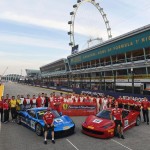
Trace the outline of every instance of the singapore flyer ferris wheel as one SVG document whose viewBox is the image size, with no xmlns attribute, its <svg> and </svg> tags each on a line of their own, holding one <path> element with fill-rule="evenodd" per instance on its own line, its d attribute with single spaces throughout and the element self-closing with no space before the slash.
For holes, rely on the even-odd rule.
<svg viewBox="0 0 150 150">
<path fill-rule="evenodd" d="M 75 31 L 74 29 L 75 25 L 75 21 L 76 15 L 80 6 L 84 4 L 86 2 L 87 2 L 93 5 L 99 12 L 103 19 L 103 23 L 104 22 L 107 33 L 107 38 L 110 39 L 112 38 L 111 31 L 111 30 L 108 19 L 107 18 L 106 14 L 103 9 L 100 5 L 100 4 L 95 1 L 97 0 L 77 0 L 77 3 L 73 5 L 73 10 L 74 11 L 70 12 L 71 19 L 72 20 L 68 21 L 68 23 L 70 26 L 70 31 L 68 33 L 69 37 L 70 35 L 70 39 L 69 46 L 70 46 L 72 50 L 72 54 L 76 53 L 77 51 L 78 53 L 78 45 L 75 40 Z"/>
</svg>

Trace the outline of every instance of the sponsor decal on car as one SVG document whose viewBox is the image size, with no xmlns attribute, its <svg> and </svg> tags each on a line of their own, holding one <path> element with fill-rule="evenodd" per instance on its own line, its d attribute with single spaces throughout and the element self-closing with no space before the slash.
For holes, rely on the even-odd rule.
<svg viewBox="0 0 150 150">
<path fill-rule="evenodd" d="M 129 125 L 128 120 L 124 120 L 124 127 L 127 127 Z"/>
<path fill-rule="evenodd" d="M 35 121 L 31 120 L 30 122 L 32 130 L 33 129 L 35 129 Z"/>
</svg>

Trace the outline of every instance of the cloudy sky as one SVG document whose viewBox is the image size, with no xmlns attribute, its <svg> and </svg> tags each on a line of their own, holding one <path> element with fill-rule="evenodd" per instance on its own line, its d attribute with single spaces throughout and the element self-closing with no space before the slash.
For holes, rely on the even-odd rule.
<svg viewBox="0 0 150 150">
<path fill-rule="evenodd" d="M 37 69 L 41 66 L 54 61 L 61 58 L 65 58 L 72 53 L 68 45 L 69 41 L 69 36 L 66 34 L 69 30 L 69 26 L 67 23 L 71 18 L 69 14 L 73 9 L 72 5 L 76 3 L 76 0 L 0 0 L 0 75 L 3 75 L 4 71 L 8 66 L 8 68 L 5 74 L 14 73 L 21 74 L 25 75 L 25 69 Z M 104 10 L 110 23 L 111 28 L 113 37 L 117 36 L 130 31 L 146 25 L 150 23 L 150 0 L 138 0 L 134 1 L 128 0 L 96 0 Z M 77 12 L 75 20 L 75 41 L 79 44 L 80 50 L 87 48 L 87 40 L 91 38 L 101 37 L 105 40 L 107 40 L 107 35 L 104 23 L 102 17 L 94 6 L 86 2 L 80 6 Z"/>
</svg>

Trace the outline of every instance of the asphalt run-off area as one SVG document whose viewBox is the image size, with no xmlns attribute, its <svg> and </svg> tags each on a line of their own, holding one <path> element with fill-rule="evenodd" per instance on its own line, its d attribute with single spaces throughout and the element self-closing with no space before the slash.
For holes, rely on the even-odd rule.
<svg viewBox="0 0 150 150">
<path fill-rule="evenodd" d="M 48 140 L 48 144 L 46 145 L 43 144 L 43 139 L 45 138 L 36 135 L 36 133 L 25 127 L 17 124 L 16 123 L 12 123 L 10 122 L 6 124 L 0 124 L 0 150 L 54 150 L 150 150 L 150 126 L 146 124 L 142 123 L 141 124 L 140 126 L 136 126 L 130 129 L 124 133 L 125 137 L 125 139 L 119 139 L 115 137 L 111 139 L 101 139 L 90 137 L 86 135 L 84 135 L 81 131 L 81 125 L 84 120 L 85 120 L 86 116 L 84 117 L 71 117 L 75 123 L 76 125 L 75 132 L 74 134 L 70 136 L 57 139 L 55 144 L 51 144 L 51 140 Z M 53 92 L 48 89 L 41 88 L 24 85 L 19 84 L 10 82 L 6 83 L 5 82 L 4 97 L 9 92 L 10 96 L 20 94 L 26 95 L 27 94 L 33 95 L 34 94 L 38 95 L 38 93 L 42 93 L 43 92 L 48 94 L 49 96 L 51 92 Z"/>
</svg>

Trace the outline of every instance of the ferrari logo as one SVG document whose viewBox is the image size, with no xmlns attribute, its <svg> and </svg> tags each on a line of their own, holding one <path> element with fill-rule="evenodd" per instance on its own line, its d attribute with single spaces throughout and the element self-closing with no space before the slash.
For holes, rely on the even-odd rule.
<svg viewBox="0 0 150 150">
<path fill-rule="evenodd" d="M 63 104 L 63 110 L 67 110 L 69 105 L 67 104 Z"/>
</svg>

